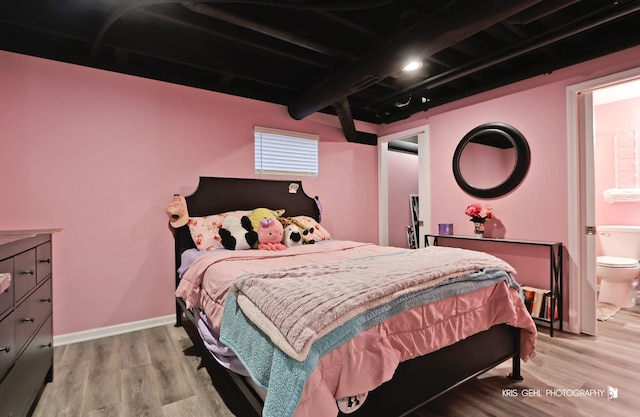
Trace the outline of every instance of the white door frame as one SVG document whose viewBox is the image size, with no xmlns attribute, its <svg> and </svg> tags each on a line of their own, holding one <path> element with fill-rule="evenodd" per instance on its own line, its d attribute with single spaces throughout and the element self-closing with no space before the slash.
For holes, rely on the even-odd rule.
<svg viewBox="0 0 640 417">
<path fill-rule="evenodd" d="M 580 114 L 579 94 L 589 92 L 599 88 L 639 78 L 640 74 L 640 67 L 588 81 L 579 84 L 568 86 L 566 90 L 567 108 L 568 154 L 568 190 L 569 194 L 568 207 L 568 243 L 567 247 L 569 264 L 569 320 L 567 330 L 576 333 L 595 333 L 595 308 L 588 308 L 582 300 L 591 301 L 592 285 L 595 281 L 595 267 L 596 257 L 595 250 L 588 240 L 584 229 L 590 208 L 586 204 L 587 198 L 585 190 L 589 187 L 593 188 L 593 158 L 585 155 L 585 141 L 588 135 L 580 134 L 581 125 L 589 124 L 584 120 L 585 114 Z"/>
<path fill-rule="evenodd" d="M 403 139 L 414 136 L 418 136 L 418 162 L 419 166 L 418 173 L 419 177 L 418 181 L 419 195 L 419 220 L 421 236 L 418 236 L 418 247 L 424 247 L 424 235 L 430 233 L 427 229 L 430 224 L 430 185 L 429 128 L 428 124 L 418 127 L 387 135 L 378 138 L 378 189 L 379 223 L 379 244 L 384 246 L 388 245 L 388 226 L 388 142 Z"/>
</svg>

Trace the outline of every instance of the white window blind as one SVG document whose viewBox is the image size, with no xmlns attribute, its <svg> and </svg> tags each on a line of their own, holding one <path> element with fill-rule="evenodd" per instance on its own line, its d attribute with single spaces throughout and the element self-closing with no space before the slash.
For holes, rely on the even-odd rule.
<svg viewBox="0 0 640 417">
<path fill-rule="evenodd" d="M 312 176 L 318 176 L 318 135 L 286 131 L 255 126 L 254 131 L 255 153 L 255 172 L 258 174 Z"/>
</svg>

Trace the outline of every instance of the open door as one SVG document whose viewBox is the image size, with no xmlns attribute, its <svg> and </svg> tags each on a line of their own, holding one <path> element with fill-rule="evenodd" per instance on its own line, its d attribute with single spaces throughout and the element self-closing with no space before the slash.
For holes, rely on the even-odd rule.
<svg viewBox="0 0 640 417">
<path fill-rule="evenodd" d="M 564 294 L 569 300 L 569 313 L 567 330 L 576 333 L 596 334 L 596 261 L 596 235 L 588 226 L 595 226 L 594 163 L 594 124 L 593 91 L 626 82 L 640 79 L 640 67 L 580 83 L 567 87 L 568 135 L 569 142 L 567 160 L 569 183 L 568 191 L 569 195 L 569 231 L 567 248 L 569 264 L 569 292 Z M 627 93 L 634 91 L 623 89 Z"/>
<path fill-rule="evenodd" d="M 388 146 L 389 142 L 408 138 L 413 136 L 417 136 L 418 149 L 418 162 L 419 166 L 418 170 L 419 216 L 419 235 L 417 238 L 418 247 L 424 247 L 424 241 L 425 235 L 430 233 L 430 206 L 429 149 L 428 126 L 423 126 L 392 134 L 380 137 L 378 143 L 379 154 L 378 169 L 379 226 L 379 245 L 389 245 L 389 214 L 388 209 L 389 205 L 388 156 Z"/>
<path fill-rule="evenodd" d="M 583 333 L 596 335 L 596 287 L 596 271 L 595 246 L 596 232 L 595 228 L 594 167 L 594 134 L 595 130 L 592 91 L 578 93 L 578 134 L 581 139 L 579 144 L 580 164 L 580 191 L 582 203 L 580 227 L 585 233 L 581 242 L 580 257 L 584 260 L 583 267 L 584 279 L 581 292 L 581 329 Z"/>
</svg>

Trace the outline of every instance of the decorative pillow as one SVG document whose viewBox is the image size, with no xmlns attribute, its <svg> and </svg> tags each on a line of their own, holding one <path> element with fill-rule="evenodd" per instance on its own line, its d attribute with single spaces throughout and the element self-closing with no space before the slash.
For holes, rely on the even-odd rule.
<svg viewBox="0 0 640 417">
<path fill-rule="evenodd" d="M 198 250 L 203 251 L 224 248 L 221 242 L 219 231 L 222 225 L 223 220 L 228 216 L 236 217 L 239 219 L 243 216 L 249 215 L 252 211 L 241 210 L 229 212 L 200 217 L 189 217 L 188 224 L 191 236 Z"/>
<path fill-rule="evenodd" d="M 311 217 L 305 216 L 296 216 L 292 218 L 303 225 L 307 229 L 313 228 L 313 233 L 311 233 L 307 240 L 312 239 L 316 241 L 331 240 L 331 236 L 329 232 L 320 225 L 316 220 Z"/>
</svg>

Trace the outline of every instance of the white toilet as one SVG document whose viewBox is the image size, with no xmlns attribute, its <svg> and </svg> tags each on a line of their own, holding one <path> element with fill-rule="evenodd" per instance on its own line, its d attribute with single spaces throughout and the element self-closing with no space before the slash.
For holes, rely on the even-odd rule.
<svg viewBox="0 0 640 417">
<path fill-rule="evenodd" d="M 598 226 L 597 228 L 603 255 L 597 257 L 596 273 L 600 279 L 600 289 L 597 301 L 613 304 L 624 309 L 635 306 L 635 280 L 640 274 L 640 230 L 640 226 L 631 226 L 613 225 L 611 226 Z"/>
</svg>

